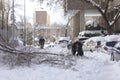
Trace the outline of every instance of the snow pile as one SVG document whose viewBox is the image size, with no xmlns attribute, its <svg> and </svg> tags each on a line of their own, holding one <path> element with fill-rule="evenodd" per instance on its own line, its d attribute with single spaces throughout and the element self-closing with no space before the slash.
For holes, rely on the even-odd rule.
<svg viewBox="0 0 120 80">
<path fill-rule="evenodd" d="M 100 36 L 95 36 L 97 37 L 92 37 L 86 40 L 85 43 L 92 41 L 95 42 L 99 41 L 104 42 L 104 40 L 105 42 L 104 37 Z"/>
<path fill-rule="evenodd" d="M 119 41 L 120 39 L 120 35 L 107 35 L 106 37 L 105 35 L 105 40 L 108 41 Z"/>
<path fill-rule="evenodd" d="M 1 79 L 2 80 L 120 80 L 120 69 L 119 71 L 120 67 L 120 62 L 111 62 L 109 59 L 109 55 L 101 53 L 102 52 L 95 52 L 91 54 L 90 52 L 85 52 L 85 57 L 75 57 L 77 61 L 76 63 L 77 64 L 72 67 L 67 69 L 65 69 L 59 68 L 46 65 L 45 64 L 41 65 L 36 65 L 36 66 L 34 65 L 30 67 L 18 67 L 14 69 L 11 70 L 6 68 L 7 67 L 3 66 L 0 68 L 1 75 L 0 73 Z"/>
<path fill-rule="evenodd" d="M 65 55 L 61 55 L 58 57 L 50 57 L 53 58 L 53 59 L 58 58 L 62 59 L 63 62 L 66 62 L 62 65 L 66 65 L 68 66 L 64 68 L 63 66 L 59 65 L 55 66 L 53 63 L 53 65 L 45 64 L 38 65 L 32 64 L 31 66 L 27 67 L 23 66 L 19 67 L 15 67 L 14 69 L 10 69 L 4 65 L 1 65 L 0 70 L 0 79 L 3 80 L 120 80 L 120 61 L 116 62 L 117 61 L 110 61 L 110 55 L 104 53 L 98 50 L 99 51 L 94 51 L 93 53 L 88 51 L 84 51 L 85 56 L 82 57 L 72 56 L 70 51 L 65 47 L 64 48 L 59 45 L 55 45 L 52 47 L 47 47 L 43 49 L 38 48 L 40 47 L 29 46 L 25 46 L 32 51 L 40 51 L 59 54 L 67 54 Z M 94 37 L 93 40 L 97 41 L 101 39 L 103 37 Z M 39 59 L 43 59 L 43 56 L 45 57 L 44 55 L 39 57 L 37 57 L 39 61 Z M 49 60 L 51 58 L 48 56 L 45 58 L 48 59 Z M 20 49 L 19 47 L 18 49 Z M 61 57 L 62 56 L 64 57 Z"/>
<path fill-rule="evenodd" d="M 80 37 L 85 36 L 85 34 L 96 34 L 103 35 L 101 32 L 101 30 L 88 30 L 80 32 L 78 36 L 82 36 Z M 106 31 L 105 32 L 106 34 Z"/>
</svg>

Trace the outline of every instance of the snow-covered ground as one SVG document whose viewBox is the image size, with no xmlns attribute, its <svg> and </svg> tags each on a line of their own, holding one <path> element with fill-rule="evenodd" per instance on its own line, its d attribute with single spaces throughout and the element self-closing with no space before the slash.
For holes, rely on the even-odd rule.
<svg viewBox="0 0 120 80">
<path fill-rule="evenodd" d="M 103 53 L 99 51 L 94 51 L 93 53 L 86 51 L 88 52 L 84 52 L 85 54 L 85 56 L 83 57 L 73 57 L 77 60 L 76 61 L 75 65 L 71 67 L 66 69 L 64 68 L 56 67 L 45 64 L 37 65 L 32 65 L 29 67 L 16 67 L 13 69 L 9 69 L 8 67 L 4 66 L 0 66 L 0 80 L 120 80 L 120 62 L 116 62 L 110 61 L 110 55 Z M 47 46 L 45 49 L 41 50 L 37 46 L 36 50 L 48 52 L 59 53 L 59 54 L 63 53 L 66 54 L 70 54 L 69 52 L 66 48 L 62 48 L 59 46 L 48 48 Z"/>
</svg>

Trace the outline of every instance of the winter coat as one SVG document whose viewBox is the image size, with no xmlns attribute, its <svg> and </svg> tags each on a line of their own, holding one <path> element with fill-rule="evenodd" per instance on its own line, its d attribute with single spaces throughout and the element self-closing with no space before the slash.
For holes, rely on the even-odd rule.
<svg viewBox="0 0 120 80">
<path fill-rule="evenodd" d="M 83 56 L 84 55 L 82 47 L 83 46 L 82 42 L 78 41 L 75 41 L 72 45 L 72 54 L 75 55 L 77 51 L 77 57 L 78 55 Z"/>
<path fill-rule="evenodd" d="M 44 38 L 40 38 L 39 40 L 39 44 L 42 45 L 44 45 L 45 41 L 45 39 Z"/>
</svg>

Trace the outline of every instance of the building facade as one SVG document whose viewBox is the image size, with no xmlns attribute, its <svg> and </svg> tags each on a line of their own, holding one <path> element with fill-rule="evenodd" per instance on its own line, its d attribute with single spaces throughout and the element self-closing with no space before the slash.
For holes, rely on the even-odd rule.
<svg viewBox="0 0 120 80">
<path fill-rule="evenodd" d="M 34 16 L 34 23 L 33 21 L 34 25 L 40 25 L 49 26 L 50 24 L 50 15 L 46 12 L 48 11 L 35 11 Z"/>
<path fill-rule="evenodd" d="M 95 11 L 96 10 L 97 11 L 95 7 L 92 6 L 88 3 L 84 2 L 84 0 L 73 0 L 75 1 L 71 0 L 65 0 L 64 4 L 65 2 L 64 8 L 65 6 L 65 12 L 66 14 L 70 12 L 68 11 L 73 11 L 78 10 L 78 13 L 74 15 L 71 21 L 72 33 L 72 38 L 77 37 L 77 36 L 81 30 L 82 31 L 85 30 L 85 25 L 86 21 L 92 18 L 92 20 L 97 21 L 95 22 L 99 22 L 97 23 L 103 26 L 101 27 L 105 27 L 106 26 L 105 22 L 102 17 L 101 15 L 97 16 L 85 16 L 85 15 L 89 9 L 89 11 Z M 108 5 L 111 6 L 120 5 L 120 1 L 118 0 L 112 0 L 112 2 Z M 106 0 L 94 0 L 95 2 L 99 4 L 103 7 L 106 7 L 104 5 Z M 119 21 L 115 25 L 114 29 L 117 30 L 119 29 L 120 31 L 120 18 Z"/>
</svg>

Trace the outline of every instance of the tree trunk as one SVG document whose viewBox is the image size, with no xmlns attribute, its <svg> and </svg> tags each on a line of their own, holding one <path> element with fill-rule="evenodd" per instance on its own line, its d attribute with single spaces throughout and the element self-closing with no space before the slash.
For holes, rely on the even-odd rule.
<svg viewBox="0 0 120 80">
<path fill-rule="evenodd" d="M 2 11 L 1 14 L 2 12 L 2 17 L 1 15 L 2 19 L 2 25 L 1 29 L 5 28 L 4 27 L 4 10 L 3 1 L 1 0 L 1 5 L 2 9 L 1 7 Z"/>
<path fill-rule="evenodd" d="M 108 35 L 114 34 L 113 33 L 113 27 L 112 27 L 108 25 L 106 31 L 107 29 Z"/>
</svg>

